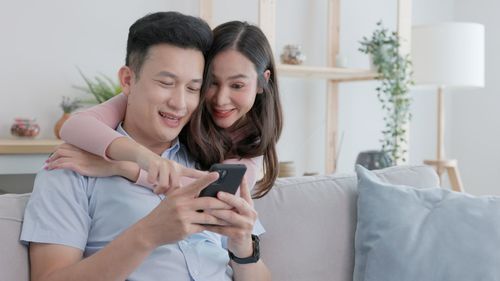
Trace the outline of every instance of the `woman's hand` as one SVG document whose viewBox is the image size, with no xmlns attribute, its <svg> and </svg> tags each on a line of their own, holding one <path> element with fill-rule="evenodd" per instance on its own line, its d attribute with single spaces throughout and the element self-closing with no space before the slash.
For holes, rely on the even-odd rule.
<svg viewBox="0 0 500 281">
<path fill-rule="evenodd" d="M 130 180 L 136 181 L 139 173 L 139 168 L 135 163 L 122 161 L 108 161 L 101 157 L 87 152 L 67 143 L 58 146 L 56 150 L 46 161 L 45 169 L 49 170 L 56 169 L 68 169 L 85 176 L 96 177 L 106 177 L 118 175 L 126 177 Z"/>
<path fill-rule="evenodd" d="M 162 158 L 162 157 L 145 148 L 141 148 L 142 150 L 136 155 L 136 163 L 144 170 L 148 172 L 147 181 L 154 186 L 154 192 L 158 194 L 165 193 L 172 188 L 177 188 L 181 186 L 181 177 L 186 177 L 196 179 L 207 175 L 207 172 L 201 171 L 194 169 L 188 168 L 174 161 Z"/>
<path fill-rule="evenodd" d="M 208 213 L 221 220 L 226 222 L 228 225 L 220 226 L 213 225 L 206 226 L 209 231 L 215 232 L 228 237 L 228 250 L 232 252 L 235 256 L 243 258 L 251 256 L 253 252 L 253 249 L 251 236 L 255 222 L 257 218 L 257 213 L 254 208 L 253 201 L 251 197 L 246 178 L 244 178 L 240 186 L 240 197 L 226 192 L 219 192 L 217 198 L 222 201 L 233 207 L 231 210 L 209 210 Z"/>
</svg>

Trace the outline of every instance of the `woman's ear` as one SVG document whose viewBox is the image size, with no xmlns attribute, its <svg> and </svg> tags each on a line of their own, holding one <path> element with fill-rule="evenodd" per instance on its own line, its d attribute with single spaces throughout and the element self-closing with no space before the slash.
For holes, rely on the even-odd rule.
<svg viewBox="0 0 500 281">
<path fill-rule="evenodd" d="M 119 71 L 118 74 L 120 84 L 122 88 L 122 92 L 126 95 L 128 96 L 130 94 L 130 90 L 132 81 L 134 78 L 134 74 L 130 67 L 126 66 L 122 66 Z"/>
<path fill-rule="evenodd" d="M 265 70 L 263 74 L 266 84 L 268 83 L 270 78 L 271 72 L 268 68 L 267 70 Z M 261 94 L 263 93 L 263 89 L 264 88 L 260 87 L 259 86 L 257 94 Z"/>
<path fill-rule="evenodd" d="M 266 81 L 267 82 L 269 82 L 270 77 L 271 73 L 272 72 L 268 69 L 264 71 L 264 74 L 263 74 Z"/>
</svg>

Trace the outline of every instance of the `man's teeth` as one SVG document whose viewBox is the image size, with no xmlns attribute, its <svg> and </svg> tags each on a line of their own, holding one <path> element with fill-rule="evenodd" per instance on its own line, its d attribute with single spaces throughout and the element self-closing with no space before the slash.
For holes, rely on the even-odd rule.
<svg viewBox="0 0 500 281">
<path fill-rule="evenodd" d="M 171 115 L 167 115 L 166 113 L 160 111 L 159 114 L 161 117 L 173 120 L 179 120 L 180 118 L 181 117 L 176 117 Z"/>
</svg>

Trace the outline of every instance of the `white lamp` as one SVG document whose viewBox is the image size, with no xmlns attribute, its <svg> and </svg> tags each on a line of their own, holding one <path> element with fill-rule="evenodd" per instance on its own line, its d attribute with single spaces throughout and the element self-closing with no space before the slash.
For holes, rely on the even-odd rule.
<svg viewBox="0 0 500 281">
<path fill-rule="evenodd" d="M 455 160 L 445 160 L 444 153 L 444 113 L 443 88 L 471 88 L 484 87 L 484 26 L 476 23 L 463 23 L 453 22 L 419 26 L 413 26 L 412 31 L 412 60 L 414 73 L 413 77 L 416 85 L 424 85 L 437 87 L 438 93 L 437 159 L 423 161 L 427 164 L 435 166 L 440 177 L 446 168 L 453 189 L 459 191 L 463 190 Z"/>
</svg>

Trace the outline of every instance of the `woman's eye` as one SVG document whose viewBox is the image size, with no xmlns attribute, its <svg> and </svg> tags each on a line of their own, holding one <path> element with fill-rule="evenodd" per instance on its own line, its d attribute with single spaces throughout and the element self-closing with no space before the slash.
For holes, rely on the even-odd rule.
<svg viewBox="0 0 500 281">
<path fill-rule="evenodd" d="M 244 85 L 242 84 L 233 84 L 232 83 L 231 88 L 236 89 L 240 89 L 244 87 Z"/>
<path fill-rule="evenodd" d="M 210 85 L 210 87 L 217 87 L 218 85 L 218 83 L 216 82 L 212 82 Z"/>
</svg>

